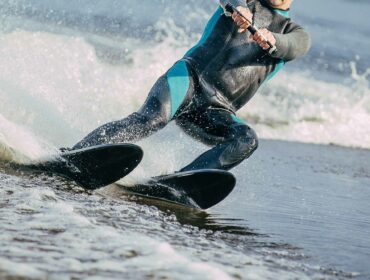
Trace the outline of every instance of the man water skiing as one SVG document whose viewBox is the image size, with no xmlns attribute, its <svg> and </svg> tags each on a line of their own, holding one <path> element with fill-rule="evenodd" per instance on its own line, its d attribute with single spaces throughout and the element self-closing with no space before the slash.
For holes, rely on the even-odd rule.
<svg viewBox="0 0 370 280">
<path fill-rule="evenodd" d="M 257 134 L 244 122 L 236 116 L 236 112 L 251 99 L 263 82 L 270 79 L 287 62 L 302 56 L 308 51 L 310 43 L 309 35 L 301 27 L 290 20 L 289 9 L 293 0 L 220 0 L 220 6 L 210 20 L 199 43 L 191 49 L 161 77 L 157 81 L 151 90 L 143 106 L 136 112 L 121 120 L 108 123 L 96 129 L 72 148 L 78 149 L 102 144 L 132 142 L 138 141 L 159 130 L 173 120 L 189 135 L 195 139 L 213 147 L 179 171 L 187 171 L 199 169 L 219 169 L 228 170 L 234 167 L 250 156 L 258 146 Z M 253 35 L 247 32 L 251 24 L 261 27 L 260 31 Z M 268 52 L 272 45 L 276 50 Z"/>
</svg>

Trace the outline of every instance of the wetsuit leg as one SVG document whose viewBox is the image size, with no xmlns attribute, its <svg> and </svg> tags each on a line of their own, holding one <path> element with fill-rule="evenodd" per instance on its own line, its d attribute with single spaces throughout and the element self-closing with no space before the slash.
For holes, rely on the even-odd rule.
<svg viewBox="0 0 370 280">
<path fill-rule="evenodd" d="M 222 109 L 208 109 L 200 112 L 183 114 L 176 120 L 178 125 L 189 135 L 205 144 L 210 145 L 214 147 L 201 155 L 187 166 L 180 171 L 187 171 L 201 169 L 217 169 L 228 170 L 234 167 L 250 156 L 258 148 L 258 141 L 256 133 L 246 124 L 229 111 Z"/>
<path fill-rule="evenodd" d="M 188 68 L 185 62 L 179 61 L 163 76 L 158 80 L 151 90 L 147 99 L 142 107 L 136 112 L 121 120 L 108 123 L 98 128 L 85 137 L 85 138 L 74 146 L 73 149 L 78 149 L 102 144 L 134 142 L 138 141 L 148 136 L 162 128 L 170 121 L 181 108 L 194 92 L 194 85 L 193 78 L 189 73 Z"/>
</svg>

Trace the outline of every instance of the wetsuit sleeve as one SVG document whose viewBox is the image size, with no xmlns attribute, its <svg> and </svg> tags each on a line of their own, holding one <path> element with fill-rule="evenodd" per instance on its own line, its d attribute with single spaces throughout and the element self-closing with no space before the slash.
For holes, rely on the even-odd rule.
<svg viewBox="0 0 370 280">
<path fill-rule="evenodd" d="M 231 14 L 225 10 L 225 5 L 229 3 L 235 7 L 241 6 L 244 7 L 248 7 L 248 6 L 245 0 L 219 0 L 220 4 L 223 8 L 225 12 L 225 15 L 230 16 L 231 16 Z"/>
<path fill-rule="evenodd" d="M 302 56 L 307 53 L 310 47 L 311 43 L 310 37 L 308 33 L 300 26 L 292 22 L 288 26 L 284 34 L 274 33 L 273 34 L 276 39 L 276 44 L 277 50 L 271 56 L 282 59 L 286 61 L 290 61 Z"/>
</svg>

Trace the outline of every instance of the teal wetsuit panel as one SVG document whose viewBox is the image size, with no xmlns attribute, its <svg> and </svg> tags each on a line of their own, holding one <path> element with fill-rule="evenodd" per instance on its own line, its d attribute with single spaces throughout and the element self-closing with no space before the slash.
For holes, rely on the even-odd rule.
<svg viewBox="0 0 370 280">
<path fill-rule="evenodd" d="M 167 79 L 169 87 L 171 99 L 171 118 L 173 118 L 179 108 L 184 100 L 186 96 L 190 86 L 189 73 L 185 61 L 179 61 L 168 71 L 167 75 Z M 218 21 L 223 14 L 223 10 L 220 6 L 218 8 L 208 23 L 201 38 L 199 42 L 185 54 L 185 57 L 191 54 L 201 45 L 208 39 L 215 27 Z"/>
<path fill-rule="evenodd" d="M 233 115 L 231 115 L 233 120 L 237 123 L 240 124 L 245 125 L 245 122 L 239 118 L 235 115 L 231 114 Z"/>
<path fill-rule="evenodd" d="M 189 73 L 185 61 L 179 61 L 171 68 L 167 74 L 167 79 L 169 87 L 171 99 L 171 118 L 173 118 L 179 108 L 184 100 L 186 96 L 190 86 Z M 218 8 L 208 23 L 201 38 L 199 42 L 185 54 L 185 57 L 191 54 L 201 45 L 208 39 L 215 27 L 218 21 L 223 14 L 223 10 L 220 6 Z"/>
<path fill-rule="evenodd" d="M 273 72 L 270 73 L 266 79 L 266 81 L 268 81 L 274 77 L 283 67 L 285 65 L 285 61 L 283 60 L 281 60 L 276 66 Z"/>
<path fill-rule="evenodd" d="M 290 14 L 289 16 L 289 10 L 286 10 L 274 9 L 274 12 L 281 15 L 286 18 L 289 18 Z"/>
<path fill-rule="evenodd" d="M 185 61 L 179 61 L 168 71 L 167 76 L 167 80 L 169 88 L 171 99 L 171 117 L 172 119 L 183 102 L 186 96 L 190 86 L 189 73 Z"/>
<path fill-rule="evenodd" d="M 218 21 L 224 13 L 224 10 L 219 6 L 218 8 L 212 17 L 207 24 L 202 36 L 198 43 L 188 51 L 185 55 L 185 57 L 192 54 L 193 52 L 207 40 L 212 33 Z"/>
</svg>

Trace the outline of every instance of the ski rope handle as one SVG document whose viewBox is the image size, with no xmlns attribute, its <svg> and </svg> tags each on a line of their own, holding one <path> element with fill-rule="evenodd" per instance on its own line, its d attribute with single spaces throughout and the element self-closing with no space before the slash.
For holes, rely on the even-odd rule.
<svg viewBox="0 0 370 280">
<path fill-rule="evenodd" d="M 251 23 L 240 11 L 236 9 L 236 7 L 229 3 L 228 2 L 225 6 L 225 10 L 231 14 L 235 12 L 240 16 L 245 19 L 249 24 L 250 22 L 250 26 L 247 28 L 249 32 L 253 35 L 254 35 L 257 33 L 259 33 L 262 37 L 265 42 L 269 45 L 269 49 L 265 50 L 270 54 L 273 54 L 276 50 L 276 46 L 271 43 L 258 29 L 258 28 Z"/>
</svg>

